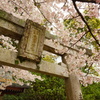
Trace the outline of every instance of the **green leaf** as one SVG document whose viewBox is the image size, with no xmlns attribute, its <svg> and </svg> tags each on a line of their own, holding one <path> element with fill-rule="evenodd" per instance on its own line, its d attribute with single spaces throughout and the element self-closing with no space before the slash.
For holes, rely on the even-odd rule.
<svg viewBox="0 0 100 100">
<path fill-rule="evenodd" d="M 100 20 L 96 18 L 92 18 L 88 20 L 88 24 L 89 24 L 92 30 L 95 29 L 100 29 Z"/>
<path fill-rule="evenodd" d="M 18 9 L 18 7 L 14 7 L 15 11 L 19 10 Z"/>
<path fill-rule="evenodd" d="M 19 64 L 19 60 L 17 58 L 15 61 L 15 64 Z"/>
<path fill-rule="evenodd" d="M 84 12 L 82 13 L 87 14 L 88 12 L 88 10 L 84 10 Z"/>
<path fill-rule="evenodd" d="M 91 18 L 89 16 L 84 16 L 84 17 L 87 21 Z"/>
<path fill-rule="evenodd" d="M 92 37 L 89 31 L 86 35 L 86 38 L 89 39 Z"/>
</svg>

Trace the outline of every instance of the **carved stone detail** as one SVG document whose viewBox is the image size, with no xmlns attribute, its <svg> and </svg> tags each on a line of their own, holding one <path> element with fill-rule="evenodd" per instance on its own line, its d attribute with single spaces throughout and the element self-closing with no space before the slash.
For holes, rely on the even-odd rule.
<svg viewBox="0 0 100 100">
<path fill-rule="evenodd" d="M 39 61 L 43 50 L 43 47 L 45 35 L 45 28 L 40 25 L 36 23 L 31 21 L 32 20 L 28 20 L 27 19 L 26 24 L 24 32 L 24 35 L 21 40 L 19 48 L 19 52 L 18 56 L 19 56 L 30 59 L 31 60 Z"/>
</svg>

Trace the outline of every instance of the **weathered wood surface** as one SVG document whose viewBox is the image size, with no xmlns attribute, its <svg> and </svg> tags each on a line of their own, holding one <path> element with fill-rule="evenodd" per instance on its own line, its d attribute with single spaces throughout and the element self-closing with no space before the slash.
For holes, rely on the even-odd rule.
<svg viewBox="0 0 100 100">
<path fill-rule="evenodd" d="M 33 60 L 39 62 L 41 59 L 41 57 L 43 49 L 45 36 L 45 28 L 38 24 L 30 20 L 27 20 L 26 23 L 24 31 L 24 35 L 21 40 L 20 43 L 18 54 L 19 56 L 30 59 L 31 60 Z"/>
<path fill-rule="evenodd" d="M 14 16 L 13 15 L 1 10 L 0 11 L 0 18 L 1 18 L 9 22 L 20 26 L 20 27 L 24 27 L 25 25 L 25 21 Z"/>
<path fill-rule="evenodd" d="M 17 59 L 17 53 L 6 49 L 0 47 L 0 64 L 7 65 L 15 68 L 19 68 L 27 70 L 32 71 L 43 73 L 57 76 L 62 77 L 66 77 L 67 79 L 68 75 L 68 72 L 66 67 L 65 66 L 61 66 L 57 64 L 46 62 L 47 61 L 42 61 L 38 64 L 34 63 L 36 62 L 26 60 L 24 61 L 25 60 L 21 61 L 18 57 Z"/>
<path fill-rule="evenodd" d="M 0 18 L 0 34 L 5 34 L 3 35 L 8 36 L 15 39 L 21 39 L 21 38 L 23 34 L 22 35 L 23 31 L 24 28 L 19 26 L 15 24 Z"/>
<path fill-rule="evenodd" d="M 44 44 L 44 45 L 43 49 L 49 52 L 62 56 L 63 55 L 55 51 L 59 50 L 57 51 L 59 51 L 63 49 L 63 46 L 62 45 L 54 44 L 56 43 L 49 41 L 51 40 L 45 39 Z"/>
</svg>

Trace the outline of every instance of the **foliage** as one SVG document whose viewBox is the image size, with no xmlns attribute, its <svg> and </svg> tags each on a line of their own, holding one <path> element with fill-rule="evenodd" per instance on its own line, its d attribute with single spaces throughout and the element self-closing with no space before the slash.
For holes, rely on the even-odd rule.
<svg viewBox="0 0 100 100">
<path fill-rule="evenodd" d="M 3 100 L 66 100 L 65 90 L 64 81 L 63 79 L 60 79 L 56 77 L 54 77 L 47 75 L 42 75 L 41 77 L 43 78 L 44 76 L 45 80 L 44 81 L 36 80 L 36 84 L 34 81 L 32 85 L 33 87 L 30 88 L 25 90 L 24 93 L 18 94 L 14 96 L 15 95 L 5 95 L 3 96 Z M 100 83 L 95 83 L 91 85 L 86 86 L 88 87 L 81 86 L 82 88 L 83 96 L 84 100 L 100 100 Z"/>
<path fill-rule="evenodd" d="M 18 97 L 14 95 L 5 95 L 4 97 L 3 95 L 3 100 L 18 100 Z"/>
<path fill-rule="evenodd" d="M 89 85 L 86 87 L 82 86 L 82 89 L 84 100 L 100 100 L 100 83 L 95 83 L 91 85 Z"/>
<path fill-rule="evenodd" d="M 51 55 L 46 55 L 42 58 L 44 61 L 48 61 L 49 62 L 54 63 L 56 58 L 57 58 L 57 56 Z"/>
<path fill-rule="evenodd" d="M 6 95 L 3 97 L 3 100 L 9 100 L 7 99 L 12 100 L 66 100 L 65 89 L 64 80 L 56 77 L 54 77 L 47 75 L 42 75 L 44 76 L 40 76 L 45 78 L 44 81 L 41 81 L 37 79 L 35 83 L 34 81 L 32 84 L 32 87 L 28 89 L 25 90 L 24 93 L 18 94 L 16 96 L 12 96 Z"/>
</svg>

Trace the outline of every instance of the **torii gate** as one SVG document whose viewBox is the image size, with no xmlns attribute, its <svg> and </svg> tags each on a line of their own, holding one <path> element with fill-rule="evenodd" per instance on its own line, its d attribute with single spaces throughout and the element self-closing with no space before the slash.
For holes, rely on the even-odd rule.
<svg viewBox="0 0 100 100">
<path fill-rule="evenodd" d="M 56 47 L 55 46 L 52 42 L 48 41 L 51 38 L 53 38 L 53 36 L 49 34 L 47 34 L 45 28 L 38 24 L 31 21 L 32 20 L 27 20 L 26 22 L 13 16 L 14 15 L 9 14 L 4 11 L 0 10 L 0 34 L 2 34 L 18 40 L 20 41 L 19 45 L 20 49 L 19 47 L 18 53 L 11 51 L 8 50 L 0 47 L 0 62 L 1 64 L 10 66 L 16 68 L 24 69 L 26 70 L 33 71 L 46 74 L 52 75 L 64 78 L 65 79 L 66 89 L 67 100 L 83 100 L 80 86 L 79 81 L 76 74 L 74 73 L 70 74 L 68 73 L 68 69 L 70 69 L 70 67 L 67 68 L 66 65 L 67 64 L 63 55 L 61 55 L 63 63 L 66 63 L 62 65 L 55 64 L 40 60 L 41 56 L 43 50 L 45 50 L 52 53 L 60 55 L 54 51 L 63 48 L 62 44 Z M 20 57 L 24 59 L 24 61 L 22 61 L 21 62 Z"/>
</svg>

